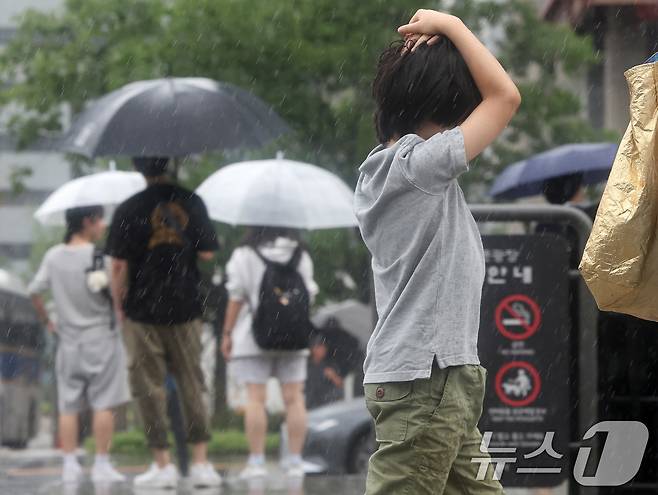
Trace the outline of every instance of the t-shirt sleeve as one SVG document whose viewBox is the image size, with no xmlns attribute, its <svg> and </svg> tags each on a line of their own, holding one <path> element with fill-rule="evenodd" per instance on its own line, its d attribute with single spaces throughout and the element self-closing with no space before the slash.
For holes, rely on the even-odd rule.
<svg viewBox="0 0 658 495">
<path fill-rule="evenodd" d="M 48 252 L 44 257 L 36 274 L 31 282 L 28 286 L 28 293 L 31 295 L 42 293 L 49 289 L 50 285 L 50 280 L 49 257 Z"/>
<path fill-rule="evenodd" d="M 455 179 L 468 170 L 463 134 L 460 128 L 456 128 L 438 133 L 426 140 L 413 135 L 403 137 L 396 158 L 402 172 L 409 181 L 419 189 L 430 194 L 439 193 L 447 183 Z"/>
<path fill-rule="evenodd" d="M 229 299 L 235 301 L 247 301 L 248 297 L 248 287 L 246 281 L 247 274 L 245 272 L 246 268 L 245 265 L 244 252 L 240 249 L 233 250 L 233 252 L 226 266 L 226 274 L 227 280 L 225 286 L 229 295 Z"/>
<path fill-rule="evenodd" d="M 105 253 L 110 257 L 124 260 L 129 259 L 131 251 L 130 220 L 125 214 L 123 209 L 119 207 L 114 214 L 110 227 L 105 247 Z"/>
<path fill-rule="evenodd" d="M 209 217 L 206 206 L 201 198 L 195 197 L 193 216 L 193 220 L 191 223 L 191 227 L 188 232 L 197 251 L 215 251 L 219 249 L 219 245 L 215 229 L 211 220 Z"/>
</svg>

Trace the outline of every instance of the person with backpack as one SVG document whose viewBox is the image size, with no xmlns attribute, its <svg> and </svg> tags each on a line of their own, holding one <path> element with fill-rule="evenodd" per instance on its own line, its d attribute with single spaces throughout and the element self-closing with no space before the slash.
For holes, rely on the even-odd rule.
<svg viewBox="0 0 658 495">
<path fill-rule="evenodd" d="M 265 441 L 267 428 L 266 401 L 266 383 L 270 377 L 276 377 L 281 384 L 288 431 L 289 458 L 284 461 L 289 477 L 300 477 L 304 475 L 301 453 L 306 433 L 306 412 L 304 396 L 304 386 L 306 378 L 309 341 L 312 328 L 309 318 L 309 306 L 319 289 L 313 278 L 313 266 L 311 258 L 300 242 L 296 231 L 278 227 L 250 227 L 240 246 L 234 251 L 226 267 L 229 301 L 225 317 L 222 342 L 222 353 L 228 364 L 228 373 L 247 388 L 247 403 L 245 415 L 245 427 L 249 443 L 250 455 L 245 468 L 241 474 L 241 479 L 252 479 L 266 476 L 265 461 Z"/>
<path fill-rule="evenodd" d="M 114 215 L 107 244 L 107 252 L 112 258 L 112 292 L 117 312 L 124 323 L 124 335 L 129 361 L 129 373 L 132 392 L 139 407 L 144 425 L 144 431 L 155 461 L 147 472 L 135 478 L 134 485 L 139 488 L 175 488 L 179 480 L 178 471 L 171 461 L 168 441 L 165 379 L 168 372 L 175 378 L 181 397 L 188 442 L 192 445 L 192 464 L 190 470 L 190 483 L 196 487 L 220 486 L 221 478 L 207 459 L 207 445 L 210 435 L 207 413 L 203 398 L 205 388 L 200 364 L 202 299 L 199 291 L 200 277 L 197 260 L 211 261 L 218 246 L 216 234 L 203 201 L 195 194 L 177 185 L 166 176 L 168 159 L 164 158 L 133 158 L 134 167 L 145 176 L 148 187 L 121 204 Z"/>
<path fill-rule="evenodd" d="M 63 458 L 62 480 L 66 483 L 78 483 L 83 473 L 75 453 L 79 436 L 79 415 L 87 403 L 93 410 L 93 427 L 96 455 L 91 474 L 93 482 L 121 482 L 126 478 L 111 466 L 108 454 L 114 430 L 113 409 L 129 401 L 130 395 L 127 378 L 125 351 L 120 334 L 115 327 L 113 308 L 109 293 L 109 278 L 103 254 L 94 244 L 102 238 L 105 231 L 102 206 L 90 206 L 66 210 L 67 229 L 64 242 L 49 249 L 43 259 L 36 275 L 28 288 L 34 307 L 48 330 L 58 337 L 55 370 L 58 395 L 59 429 Z M 57 318 L 56 323 L 50 319 L 41 294 L 48 290 L 52 292 Z"/>
</svg>

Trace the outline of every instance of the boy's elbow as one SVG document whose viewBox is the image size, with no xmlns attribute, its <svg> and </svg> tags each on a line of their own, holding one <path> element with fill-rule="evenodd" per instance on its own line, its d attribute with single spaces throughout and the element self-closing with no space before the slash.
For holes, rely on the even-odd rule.
<svg viewBox="0 0 658 495">
<path fill-rule="evenodd" d="M 521 94 L 516 86 L 512 86 L 509 91 L 505 94 L 504 98 L 506 103 L 515 114 L 521 104 L 522 100 Z"/>
</svg>

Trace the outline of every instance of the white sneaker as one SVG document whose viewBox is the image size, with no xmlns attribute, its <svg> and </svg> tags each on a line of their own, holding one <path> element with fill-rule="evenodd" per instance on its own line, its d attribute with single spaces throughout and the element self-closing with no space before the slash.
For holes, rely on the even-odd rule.
<svg viewBox="0 0 658 495">
<path fill-rule="evenodd" d="M 64 462 L 62 470 L 62 481 L 65 483 L 75 483 L 79 482 L 82 476 L 83 472 L 81 465 L 76 461 L 74 462 Z"/>
<path fill-rule="evenodd" d="M 91 474 L 91 478 L 93 482 L 98 483 L 107 483 L 122 482 L 126 481 L 126 477 L 122 474 L 117 471 L 109 462 L 103 462 L 94 464 Z"/>
<path fill-rule="evenodd" d="M 303 478 L 305 475 L 304 462 L 296 462 L 294 463 L 289 463 L 287 467 L 286 472 L 287 477 L 292 478 Z"/>
<path fill-rule="evenodd" d="M 190 468 L 189 478 L 192 486 L 196 488 L 209 487 L 216 487 L 222 485 L 222 479 L 221 477 L 210 463 L 207 462 L 203 464 L 193 464 Z"/>
<path fill-rule="evenodd" d="M 148 471 L 138 476 L 134 480 L 134 486 L 137 488 L 161 488 L 174 489 L 177 487 L 179 479 L 179 474 L 176 468 L 172 463 L 162 468 L 158 467 L 157 464 L 153 463 Z"/>
<path fill-rule="evenodd" d="M 263 478 L 267 476 L 267 470 L 264 465 L 256 464 L 247 464 L 247 466 L 241 471 L 240 476 L 240 480 L 251 480 L 259 478 Z"/>
</svg>

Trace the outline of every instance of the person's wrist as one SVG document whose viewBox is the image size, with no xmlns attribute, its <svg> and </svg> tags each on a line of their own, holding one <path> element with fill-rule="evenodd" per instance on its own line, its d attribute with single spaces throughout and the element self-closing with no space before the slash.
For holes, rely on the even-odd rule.
<svg viewBox="0 0 658 495">
<path fill-rule="evenodd" d="M 444 14 L 439 16 L 439 19 L 437 19 L 436 31 L 438 35 L 445 35 L 449 38 L 454 33 L 465 27 L 465 25 L 462 20 L 458 17 L 450 14 Z"/>
</svg>

